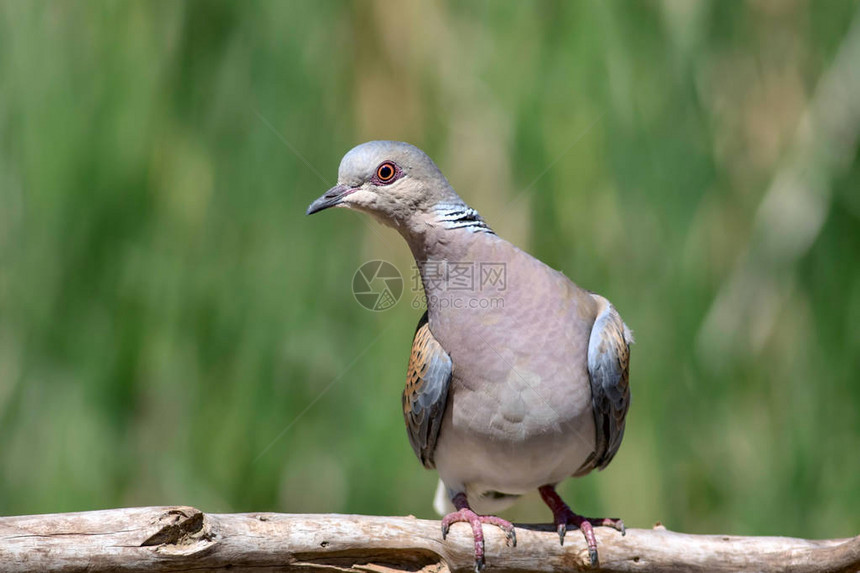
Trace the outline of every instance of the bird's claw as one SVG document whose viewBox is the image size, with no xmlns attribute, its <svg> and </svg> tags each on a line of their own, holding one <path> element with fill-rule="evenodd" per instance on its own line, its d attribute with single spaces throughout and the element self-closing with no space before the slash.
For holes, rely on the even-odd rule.
<svg viewBox="0 0 860 573">
<path fill-rule="evenodd" d="M 622 536 L 626 535 L 626 527 L 621 519 L 609 518 L 602 519 L 586 518 L 570 512 L 570 514 L 564 516 L 564 520 L 558 523 L 557 530 L 559 536 L 560 544 L 563 545 L 566 532 L 568 525 L 573 525 L 581 530 L 585 538 L 588 548 L 590 564 L 592 568 L 598 567 L 599 563 L 598 553 L 595 539 L 593 531 L 593 526 L 602 526 L 611 527 L 620 532 Z"/>
<path fill-rule="evenodd" d="M 596 568 L 599 562 L 597 549 L 589 546 L 589 552 L 590 564 L 592 568 Z"/>
<path fill-rule="evenodd" d="M 517 543 L 515 530 L 513 524 L 501 518 L 495 516 L 479 515 L 467 507 L 463 507 L 457 511 L 447 515 L 442 519 L 441 528 L 443 541 L 447 538 L 451 524 L 458 522 L 468 523 L 472 528 L 475 550 L 475 573 L 481 573 L 485 566 L 484 550 L 485 548 L 482 525 L 487 524 L 498 526 L 504 532 L 507 546 L 515 547 Z"/>
<path fill-rule="evenodd" d="M 563 546 L 568 525 L 581 530 L 587 544 L 590 564 L 592 568 L 599 566 L 599 561 L 596 538 L 594 532 L 594 527 L 601 526 L 611 527 L 619 531 L 622 535 L 626 535 L 626 529 L 622 520 L 614 518 L 588 518 L 575 513 L 560 499 L 553 488 L 541 488 L 541 493 L 545 500 L 553 511 L 554 521 L 560 544 Z"/>
<path fill-rule="evenodd" d="M 607 518 L 599 519 L 587 518 L 583 518 L 588 521 L 594 526 L 604 526 L 611 527 L 616 530 L 620 532 L 622 536 L 626 535 L 626 528 L 624 523 L 621 519 L 615 518 Z"/>
</svg>

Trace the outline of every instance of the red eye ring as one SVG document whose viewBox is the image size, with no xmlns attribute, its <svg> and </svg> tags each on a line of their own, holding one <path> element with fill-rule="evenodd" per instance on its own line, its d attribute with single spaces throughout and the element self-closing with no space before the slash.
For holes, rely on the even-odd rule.
<svg viewBox="0 0 860 573">
<path fill-rule="evenodd" d="M 392 181 L 395 177 L 397 173 L 397 169 L 395 165 L 391 162 L 386 161 L 379 165 L 376 171 L 376 176 L 379 181 L 383 183 L 388 183 Z"/>
</svg>

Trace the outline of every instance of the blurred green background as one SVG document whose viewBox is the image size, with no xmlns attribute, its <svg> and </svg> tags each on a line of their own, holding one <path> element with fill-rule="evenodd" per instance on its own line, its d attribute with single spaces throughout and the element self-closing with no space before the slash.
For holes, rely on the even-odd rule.
<svg viewBox="0 0 860 573">
<path fill-rule="evenodd" d="M 16 514 L 186 503 L 208 511 L 350 512 L 430 516 L 436 478 L 415 460 L 404 431 L 399 402 L 413 329 L 420 314 L 407 292 L 395 309 L 373 314 L 355 303 L 351 276 L 363 261 L 385 258 L 411 277 L 410 253 L 395 232 L 355 213 L 339 211 L 306 218 L 304 208 L 334 182 L 340 156 L 368 139 L 401 139 L 425 148 L 463 196 L 502 235 L 614 302 L 638 336 L 632 361 L 633 402 L 624 445 L 608 470 L 565 484 L 562 493 L 581 513 L 619 515 L 636 528 L 660 521 L 679 531 L 824 537 L 857 535 L 860 525 L 860 167 L 856 150 L 860 118 L 860 15 L 855 1 L 645 2 L 338 1 L 158 2 L 19 2 L 0 2 L 0 514 Z M 547 522 L 550 514 L 536 498 L 521 502 L 508 517 Z"/>
</svg>

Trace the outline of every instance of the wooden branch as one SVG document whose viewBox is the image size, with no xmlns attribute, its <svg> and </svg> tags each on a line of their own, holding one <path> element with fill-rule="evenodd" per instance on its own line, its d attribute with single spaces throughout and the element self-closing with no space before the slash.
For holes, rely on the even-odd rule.
<svg viewBox="0 0 860 573">
<path fill-rule="evenodd" d="M 42 572 L 175 571 L 323 571 L 385 573 L 411 572 L 434 573 L 465 573 L 473 571 L 473 545 L 469 526 L 455 523 L 447 541 L 441 541 L 439 522 L 406 517 L 380 517 L 352 515 L 205 514 L 191 507 L 149 507 L 73 513 L 0 518 L 0 572 L 38 571 Z M 596 528 L 601 561 L 600 571 L 738 571 L 847 572 L 860 570 L 860 537 L 817 541 L 777 537 L 747 537 L 677 534 L 659 526 L 652 530 L 629 530 L 624 538 L 613 529 Z M 518 547 L 507 547 L 498 528 L 486 525 L 487 572 L 569 572 L 587 569 L 587 550 L 582 536 L 569 534 L 563 547 L 550 526 L 517 526 Z"/>
</svg>

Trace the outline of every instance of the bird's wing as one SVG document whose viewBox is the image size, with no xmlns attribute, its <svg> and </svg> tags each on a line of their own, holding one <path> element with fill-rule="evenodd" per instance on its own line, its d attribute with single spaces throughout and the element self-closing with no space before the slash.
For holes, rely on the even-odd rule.
<svg viewBox="0 0 860 573">
<path fill-rule="evenodd" d="M 408 368 L 406 384 L 402 398 L 404 417 L 410 443 L 415 453 L 425 467 L 429 469 L 435 467 L 433 456 L 440 428 L 445 411 L 449 387 L 453 368 L 451 358 L 430 332 L 426 311 L 418 323 L 414 338 Z"/>
<path fill-rule="evenodd" d="M 615 455 L 621 443 L 625 427 L 625 418 L 630 404 L 629 369 L 630 346 L 633 342 L 632 333 L 627 327 L 614 307 L 605 298 L 592 294 L 601 307 L 590 336 L 587 358 L 587 363 L 592 392 L 592 400 L 595 420 L 596 438 L 595 452 L 574 475 L 583 475 L 595 468 L 602 469 L 606 467 Z"/>
</svg>

